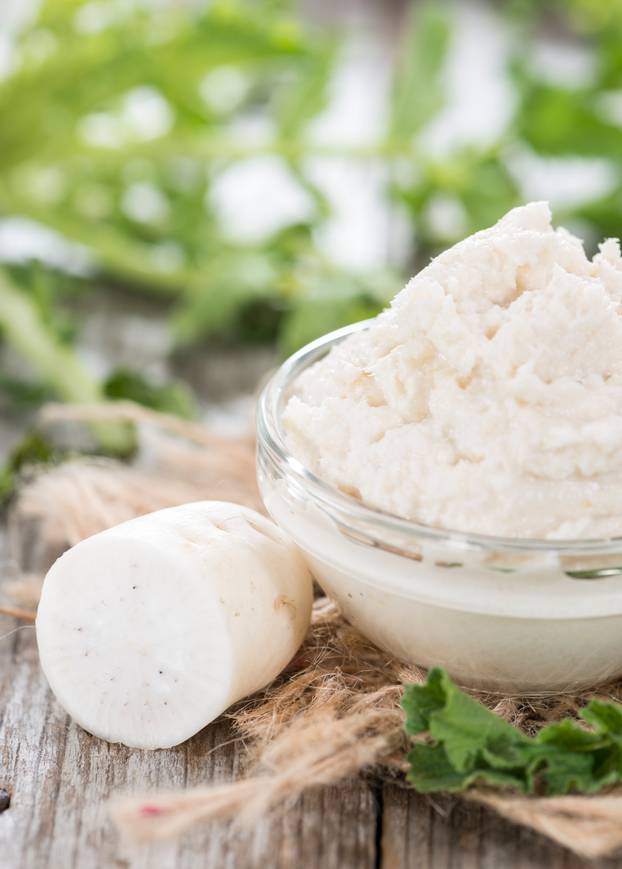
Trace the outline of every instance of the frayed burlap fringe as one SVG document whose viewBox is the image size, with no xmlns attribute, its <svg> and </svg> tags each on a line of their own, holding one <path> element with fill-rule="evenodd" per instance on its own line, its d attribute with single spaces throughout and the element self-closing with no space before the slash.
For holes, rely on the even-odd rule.
<svg viewBox="0 0 622 869">
<path fill-rule="evenodd" d="M 196 822 L 230 818 L 245 826 L 272 810 L 291 803 L 308 787 L 332 784 L 366 770 L 403 779 L 407 746 L 400 703 L 403 682 L 421 682 L 425 676 L 419 669 L 405 666 L 381 652 L 344 621 L 334 605 L 323 597 L 315 602 L 312 626 L 307 640 L 286 674 L 255 699 L 229 713 L 238 734 L 248 747 L 248 766 L 245 777 L 234 783 L 174 793 L 135 795 L 115 799 L 112 808 L 114 818 L 125 834 L 139 842 L 176 836 Z M 531 798 L 485 790 L 472 790 L 465 797 L 488 806 L 513 821 L 545 835 L 582 856 L 591 858 L 602 856 L 622 846 L 622 794 L 589 797 Z M 544 722 L 558 719 L 577 711 L 584 699 L 567 696 L 539 698 L 536 705 L 520 698 L 500 698 L 482 694 L 478 698 L 500 715 L 528 732 L 535 732 Z"/>
<path fill-rule="evenodd" d="M 138 461 L 130 465 L 102 458 L 77 458 L 36 476 L 21 488 L 9 518 L 9 530 L 12 551 L 24 550 L 34 527 L 38 546 L 55 553 L 93 534 L 126 520 L 161 508 L 204 499 L 233 501 L 263 511 L 256 483 L 254 439 L 249 435 L 227 438 L 211 433 L 200 425 L 149 410 L 127 402 L 117 404 L 85 406 L 49 405 L 42 414 L 43 422 L 93 421 L 132 422 L 139 426 L 141 445 Z"/>
<path fill-rule="evenodd" d="M 424 674 L 387 656 L 346 623 L 332 603 L 322 597 L 315 602 L 311 630 L 298 655 L 275 683 L 228 714 L 246 750 L 246 774 L 239 782 L 182 791 L 118 797 L 111 808 L 118 824 L 133 839 L 143 841 L 177 835 L 196 822 L 227 818 L 243 824 L 292 803 L 306 788 L 334 783 L 370 769 L 403 781 L 407 748 L 400 705 L 402 683 L 422 681 Z M 136 515 L 191 500 L 217 498 L 259 507 L 251 438 L 219 438 L 201 427 L 127 404 L 83 409 L 53 408 L 46 412 L 47 419 L 129 420 L 139 425 L 144 449 L 133 467 L 103 460 L 74 460 L 29 480 L 22 488 L 10 516 L 11 540 L 17 554 L 29 546 L 34 531 L 41 551 L 59 551 L 91 534 Z M 545 835 L 587 859 L 605 855 L 622 846 L 622 795 L 619 791 L 587 797 L 530 798 L 488 790 L 472 790 L 464 797 L 488 806 L 505 817 Z M 533 699 L 480 694 L 478 698 L 496 713 L 531 734 L 548 721 L 575 716 L 589 695 L 563 695 Z M 11 615 L 29 618 L 41 585 L 37 574 L 3 585 L 12 594 Z M 612 699 L 622 701 L 622 682 L 599 692 Z"/>
<path fill-rule="evenodd" d="M 475 791 L 468 797 L 493 809 L 506 818 L 542 834 L 573 851 L 580 856 L 589 859 L 594 859 L 611 854 L 622 846 L 622 795 L 618 792 L 605 795 L 532 798 L 499 794 L 485 791 Z"/>
<path fill-rule="evenodd" d="M 114 818 L 131 837 L 143 840 L 177 834 L 196 820 L 229 816 L 244 826 L 272 809 L 295 800 L 307 787 L 334 783 L 375 765 L 381 758 L 396 765 L 402 763 L 406 747 L 399 701 L 402 679 L 421 681 L 422 673 L 391 660 L 343 621 L 335 606 L 324 597 L 314 603 L 313 622 L 307 640 L 285 674 L 266 691 L 230 712 L 237 733 L 248 747 L 247 777 L 233 784 L 181 793 L 129 797 L 114 803 Z"/>
</svg>

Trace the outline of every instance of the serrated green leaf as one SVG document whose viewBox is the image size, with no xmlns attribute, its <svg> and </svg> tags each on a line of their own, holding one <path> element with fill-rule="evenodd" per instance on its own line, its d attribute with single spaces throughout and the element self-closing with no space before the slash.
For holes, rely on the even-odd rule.
<svg viewBox="0 0 622 869">
<path fill-rule="evenodd" d="M 406 713 L 405 730 L 411 735 L 417 735 L 429 730 L 431 715 L 443 709 L 446 703 L 448 678 L 446 672 L 440 668 L 433 668 L 429 673 L 426 682 L 421 685 L 409 685 L 405 687 L 401 705 Z"/>
<path fill-rule="evenodd" d="M 598 734 L 604 734 L 610 736 L 618 736 L 622 741 L 622 707 L 617 705 L 599 700 L 592 700 L 581 712 L 581 716 L 587 723 L 591 725 Z"/>
<path fill-rule="evenodd" d="M 585 720 L 594 725 L 594 730 L 586 730 L 570 719 L 546 726 L 533 738 L 527 737 L 455 686 L 443 669 L 433 669 L 424 686 L 405 686 L 403 706 L 407 714 L 405 729 L 411 735 L 427 734 L 427 741 L 415 743 L 408 756 L 410 767 L 408 778 L 415 788 L 426 792 L 436 790 L 462 790 L 476 783 L 507 787 L 527 793 L 564 794 L 576 792 L 593 793 L 622 780 L 622 706 L 594 700 L 582 713 Z"/>
<path fill-rule="evenodd" d="M 443 746 L 422 744 L 417 746 L 407 755 L 410 767 L 407 777 L 410 782 L 414 784 L 417 790 L 423 793 L 442 790 L 453 791 L 459 791 L 468 786 L 468 775 L 462 772 L 457 771 L 448 758 Z"/>
<path fill-rule="evenodd" d="M 436 668 L 430 672 L 426 686 L 411 686 L 405 691 L 403 705 L 407 712 L 406 730 L 414 734 L 427 731 L 435 742 L 444 746 L 448 759 L 457 771 L 466 772 L 479 756 L 485 756 L 489 762 L 495 762 L 500 767 L 514 766 L 520 759 L 519 750 L 525 738 L 515 729 L 456 687 L 444 670 Z"/>
<path fill-rule="evenodd" d="M 502 770 L 490 766 L 483 761 L 465 771 L 460 771 L 455 768 L 442 745 L 432 745 L 422 744 L 415 747 L 408 755 L 410 766 L 407 779 L 421 794 L 440 791 L 453 792 L 460 792 L 475 784 L 487 784 L 492 786 L 509 787 L 524 792 L 527 788 L 523 770 L 510 768 Z"/>
</svg>

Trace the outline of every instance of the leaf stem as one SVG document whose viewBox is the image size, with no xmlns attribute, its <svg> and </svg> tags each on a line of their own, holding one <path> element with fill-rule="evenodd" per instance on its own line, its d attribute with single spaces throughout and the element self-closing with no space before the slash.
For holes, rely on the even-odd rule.
<svg viewBox="0 0 622 869">
<path fill-rule="evenodd" d="M 72 349 L 63 344 L 43 322 L 35 306 L 28 296 L 14 286 L 5 272 L 0 271 L 0 328 L 10 346 L 30 364 L 43 381 L 49 384 L 63 400 L 75 403 L 87 403 L 101 401 L 104 397 L 98 384 L 85 369 Z M 106 425 L 95 425 L 91 430 L 101 446 L 108 452 L 125 454 L 131 450 L 133 443 L 133 435 L 126 426 Z"/>
</svg>

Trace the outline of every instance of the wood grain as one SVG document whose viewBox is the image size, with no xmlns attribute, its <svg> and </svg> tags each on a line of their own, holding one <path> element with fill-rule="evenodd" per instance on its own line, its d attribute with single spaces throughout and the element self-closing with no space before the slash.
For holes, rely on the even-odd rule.
<svg viewBox="0 0 622 869">
<path fill-rule="evenodd" d="M 98 740 L 71 723 L 51 697 L 39 668 L 32 628 L 24 628 L 0 641 L 0 787 L 6 786 L 12 794 L 10 809 L 0 814 L 0 865 L 5 869 L 101 869 L 105 867 L 135 867 L 139 869 L 173 867 L 296 867 L 374 867 L 376 863 L 374 831 L 377 810 L 371 785 L 356 782 L 307 794 L 279 818 L 257 824 L 251 832 L 241 833 L 224 823 L 206 825 L 177 841 L 136 848 L 120 840 L 107 815 L 107 799 L 113 793 L 228 781 L 239 771 L 240 753 L 226 721 L 219 721 L 179 748 L 154 752 L 132 750 Z M 0 633 L 10 631 L 15 624 L 9 619 L 0 619 Z"/>
<path fill-rule="evenodd" d="M 0 814 L 0 869 L 251 869 L 378 869 L 495 869 L 500 866 L 515 869 L 577 869 L 582 866 L 605 869 L 622 865 L 622 859 L 588 863 L 537 835 L 514 826 L 484 808 L 451 798 L 423 797 L 398 786 L 375 784 L 366 778 L 310 792 L 278 816 L 243 832 L 224 822 L 200 826 L 177 841 L 135 847 L 120 839 L 108 816 L 107 801 L 112 794 L 230 781 L 241 773 L 242 750 L 226 720 L 219 720 L 181 747 L 152 753 L 101 742 L 70 722 L 51 695 L 39 667 L 33 626 L 20 626 L 14 619 L 0 616 L 0 786 L 11 791 L 11 806 Z M 33 540 L 24 552 L 27 569 L 34 569 L 43 557 Z M 4 559 L 0 532 L 0 563 Z"/>
<path fill-rule="evenodd" d="M 401 787 L 387 785 L 383 791 L 383 812 L 380 860 L 383 869 L 496 869 L 533 869 L 540 866 L 549 869 L 579 869 L 584 866 L 593 869 L 611 869 L 622 865 L 622 858 L 597 861 L 585 861 L 530 830 L 516 826 L 481 806 L 448 796 L 423 796 Z"/>
<path fill-rule="evenodd" d="M 376 786 L 365 779 L 309 792 L 277 818 L 259 823 L 250 832 L 241 832 L 225 822 L 202 826 L 177 841 L 136 848 L 120 840 L 107 815 L 107 800 L 113 793 L 228 781 L 240 773 L 241 751 L 226 721 L 222 719 L 179 748 L 155 752 L 133 750 L 99 741 L 71 723 L 50 695 L 38 664 L 33 628 L 17 629 L 13 619 L 1 618 L 0 643 L 0 787 L 8 787 L 12 794 L 11 807 L 0 815 L 0 865 L 5 869 L 170 869 L 270 867 L 316 869 L 408 869 L 491 869 L 497 867 L 572 869 L 587 865 L 601 869 L 622 865 L 620 859 L 588 864 L 538 836 L 509 824 L 486 809 L 451 798 L 424 797 L 394 785 Z"/>
<path fill-rule="evenodd" d="M 377 809 L 373 786 L 358 781 L 307 793 L 280 817 L 259 823 L 251 832 L 241 832 L 225 822 L 203 825 L 179 840 L 137 848 L 120 839 L 108 816 L 107 803 L 111 794 L 230 781 L 240 773 L 242 752 L 226 720 L 220 720 L 183 745 L 173 749 L 153 752 L 135 750 L 96 739 L 72 723 L 53 699 L 39 666 L 33 626 L 20 626 L 13 618 L 0 617 L 0 783 L 11 792 L 11 807 L 0 815 L 0 868 L 5 869 L 167 869 L 246 867 L 303 867 L 334 869 L 351 866 L 366 869 L 377 866 L 375 830 Z M 40 566 L 42 557 L 33 540 L 23 557 L 29 570 Z"/>
</svg>

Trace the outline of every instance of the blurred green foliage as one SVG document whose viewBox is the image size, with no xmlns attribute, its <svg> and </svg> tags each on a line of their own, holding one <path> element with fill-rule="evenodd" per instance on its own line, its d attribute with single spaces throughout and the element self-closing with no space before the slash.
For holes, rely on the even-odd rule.
<svg viewBox="0 0 622 869">
<path fill-rule="evenodd" d="M 503 7 L 514 44 L 508 66 L 516 92 L 516 106 L 506 130 L 488 146 L 460 146 L 437 156 L 422 145 L 422 134 L 446 102 L 446 67 L 455 27 L 451 6 L 432 0 L 412 4 L 400 36 L 385 132 L 376 143 L 357 146 L 320 145 L 308 135 L 310 126 L 327 104 L 345 38 L 301 23 L 286 3 L 272 0 L 216 0 L 195 11 L 181 4 L 130 0 L 43 0 L 37 16 L 19 34 L 10 71 L 0 82 L 0 216 L 30 217 L 87 249 L 95 265 L 97 280 L 71 278 L 37 265 L 0 271 L 0 336 L 23 361 L 30 377 L 0 376 L 0 391 L 12 402 L 37 402 L 50 395 L 75 402 L 128 397 L 168 411 L 191 415 L 194 403 L 183 389 L 155 386 L 133 371 L 116 372 L 103 384 L 84 367 L 72 345 L 76 330 L 70 302 L 74 295 L 100 291 L 111 280 L 130 291 L 157 296 L 167 309 L 175 345 L 189 345 L 223 334 L 239 340 L 276 340 L 285 354 L 329 329 L 375 314 L 397 290 L 403 277 L 437 250 L 492 222 L 524 198 L 512 159 L 518 148 L 540 156 L 600 158 L 610 164 L 614 182 L 605 195 L 556 211 L 556 219 L 580 220 L 596 236 L 619 235 L 622 212 L 622 123 L 611 108 L 622 87 L 622 2 L 509 2 Z M 413 245 L 405 260 L 377 273 L 353 273 L 329 261 L 315 242 L 331 211 L 328 202 L 309 176 L 307 157 L 336 156 L 349 160 L 387 164 L 386 198 L 411 221 Z M 214 200 L 214 188 L 227 170 L 249 159 L 273 157 L 310 204 L 306 217 L 252 242 L 230 233 Z M 594 73 L 578 84 L 550 79 L 523 49 L 543 25 L 592 52 Z M 440 203 L 460 220 L 432 219 Z"/>
<path fill-rule="evenodd" d="M 112 400 L 130 400 L 163 413 L 173 414 L 185 418 L 192 418 L 195 414 L 195 407 L 192 394 L 183 384 L 175 383 L 155 384 L 149 381 L 138 372 L 123 368 L 118 368 L 106 380 L 103 386 L 104 396 Z"/>
<path fill-rule="evenodd" d="M 273 339 L 278 329 L 286 351 L 323 330 L 323 319 L 306 313 L 323 307 L 328 325 L 379 310 L 386 297 L 373 299 L 369 288 L 361 289 L 355 276 L 341 275 L 316 252 L 312 234 L 328 211 L 323 197 L 301 170 L 305 129 L 326 103 L 338 45 L 334 36 L 304 29 L 283 4 L 266 1 L 213 2 L 198 12 L 174 3 L 154 4 L 125 0 L 44 0 L 37 16 L 20 34 L 11 73 L 0 83 L 0 113 L 11 121 L 0 128 L 0 215 L 31 217 L 88 250 L 99 271 L 132 290 L 160 294 L 169 303 L 171 327 L 178 345 L 194 343 L 216 333 Z M 67 289 L 35 268 L 20 274 L 7 269 L 0 277 L 0 329 L 3 338 L 55 396 L 74 402 L 110 397 L 128 397 L 170 410 L 190 412 L 191 405 L 179 390 L 166 396 L 129 371 L 102 385 L 87 372 L 71 348 L 72 329 L 67 320 Z M 216 181 L 229 166 L 249 158 L 277 154 L 284 169 L 313 205 L 304 224 L 288 227 L 255 243 L 241 242 L 225 231 L 210 194 Z M 19 380 L 5 377 L 0 382 L 6 396 L 20 397 Z M 254 335 L 245 311 L 262 309 L 260 335 Z M 26 401 L 48 394 L 25 380 L 21 398 Z M 322 272 L 335 290 L 335 306 L 326 303 Z M 259 121 L 264 131 L 259 140 L 243 126 Z M 136 195 L 149 205 L 146 211 L 131 205 Z M 312 300 L 317 285 L 321 299 Z"/>
<path fill-rule="evenodd" d="M 47 439 L 38 432 L 34 431 L 26 434 L 10 453 L 6 461 L 0 468 L 0 506 L 1 508 L 12 493 L 21 470 L 28 466 L 36 464 L 48 464 L 63 457 L 62 453 L 57 452 Z"/>
</svg>

